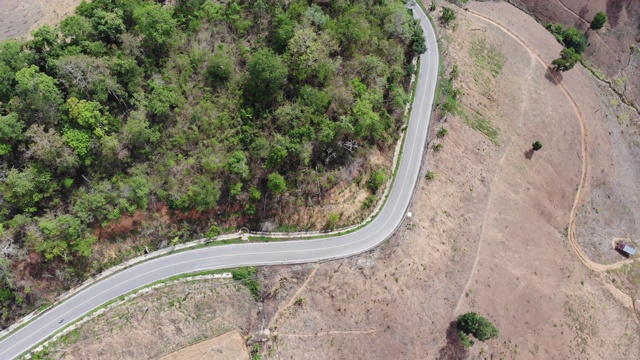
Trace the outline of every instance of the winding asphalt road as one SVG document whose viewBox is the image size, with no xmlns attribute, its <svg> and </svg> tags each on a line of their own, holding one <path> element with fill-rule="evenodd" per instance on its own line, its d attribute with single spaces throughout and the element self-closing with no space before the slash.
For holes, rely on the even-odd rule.
<svg viewBox="0 0 640 360">
<path fill-rule="evenodd" d="M 371 249 L 390 237 L 402 221 L 408 208 L 418 177 L 427 136 L 435 93 L 439 63 L 439 54 L 434 30 L 421 8 L 414 4 L 414 16 L 419 19 L 426 37 L 428 51 L 421 56 L 419 76 L 417 82 L 415 97 L 398 172 L 387 202 L 375 219 L 363 228 L 345 235 L 321 239 L 280 242 L 240 244 L 205 248 L 182 252 L 153 259 L 117 273 L 88 287 L 60 304 L 50 309 L 0 342 L 0 359 L 14 359 L 37 345 L 60 329 L 108 301 L 153 282 L 181 274 L 205 270 L 261 265 L 305 263 L 351 256 Z M 59 319 L 66 319 L 60 324 Z"/>
</svg>

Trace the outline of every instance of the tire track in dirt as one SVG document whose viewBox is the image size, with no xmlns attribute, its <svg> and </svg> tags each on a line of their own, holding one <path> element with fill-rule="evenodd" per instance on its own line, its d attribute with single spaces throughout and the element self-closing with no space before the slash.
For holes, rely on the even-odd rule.
<svg viewBox="0 0 640 360">
<path fill-rule="evenodd" d="M 581 16 L 573 10 L 566 6 L 562 0 L 557 0 L 560 5 L 566 10 L 570 12 L 578 18 L 588 25 L 590 25 L 590 22 L 586 19 Z"/>
<path fill-rule="evenodd" d="M 468 10 L 468 13 L 484 20 L 495 26 L 513 38 L 530 52 L 534 58 L 538 60 L 547 70 L 561 90 L 565 94 L 578 118 L 580 124 L 581 130 L 582 164 L 581 178 L 578 187 L 572 208 L 570 213 L 568 237 L 571 245 L 574 250 L 583 263 L 589 268 L 597 272 L 603 272 L 609 270 L 616 269 L 627 263 L 631 263 L 633 260 L 625 260 L 610 264 L 602 264 L 594 262 L 584 252 L 575 239 L 575 227 L 577 211 L 587 180 L 588 171 L 587 138 L 588 133 L 584 116 L 577 102 L 557 75 L 544 61 L 535 51 L 531 46 L 527 44 L 524 40 L 499 23 L 481 14 Z"/>
<path fill-rule="evenodd" d="M 467 13 L 483 20 L 497 27 L 518 42 L 522 46 L 547 69 L 547 71 L 565 95 L 571 104 L 573 109 L 577 116 L 580 124 L 581 132 L 582 168 L 580 180 L 570 213 L 568 231 L 568 236 L 569 242 L 576 255 L 586 267 L 598 273 L 603 273 L 607 271 L 619 268 L 626 264 L 633 262 L 633 260 L 627 260 L 621 261 L 611 264 L 603 264 L 597 263 L 591 260 L 582 249 L 575 238 L 575 232 L 577 212 L 587 180 L 588 168 L 588 161 L 587 150 L 588 146 L 587 137 L 588 133 L 584 116 L 579 106 L 574 98 L 558 76 L 545 62 L 532 46 L 528 44 L 516 34 L 501 24 L 492 19 L 468 9 Z M 610 289 L 615 291 L 626 298 L 630 304 L 637 322 L 640 323 L 635 307 L 634 299 L 628 294 L 613 286 L 606 286 Z"/>
<path fill-rule="evenodd" d="M 502 156 L 498 162 L 495 173 L 491 182 L 490 181 L 489 197 L 482 224 L 482 228 L 479 242 L 476 251 L 474 262 L 468 279 L 458 300 L 455 308 L 453 312 L 457 313 L 467 293 L 470 286 L 478 265 L 480 256 L 480 253 L 484 238 L 484 232 L 487 219 L 491 205 L 493 191 L 493 186 L 497 177 L 501 170 L 503 162 L 509 152 L 509 149 L 513 141 L 513 136 L 506 147 Z M 533 55 L 530 51 L 529 53 L 531 61 L 528 78 L 531 79 L 535 62 Z M 521 109 L 521 113 L 524 113 L 526 105 L 526 96 L 523 96 L 523 99 Z M 523 117 L 521 115 L 518 129 L 521 126 Z M 523 92 L 525 91 L 526 87 L 523 87 Z"/>
</svg>

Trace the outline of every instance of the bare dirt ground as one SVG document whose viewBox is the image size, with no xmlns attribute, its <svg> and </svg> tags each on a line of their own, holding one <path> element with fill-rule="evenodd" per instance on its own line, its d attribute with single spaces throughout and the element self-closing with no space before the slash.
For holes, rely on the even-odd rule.
<svg viewBox="0 0 640 360">
<path fill-rule="evenodd" d="M 247 350 L 244 337 L 239 332 L 234 330 L 216 337 L 185 348 L 159 358 L 159 360 L 180 360 L 184 359 L 213 360 L 248 360 L 250 356 Z"/>
<path fill-rule="evenodd" d="M 608 268 L 616 268 L 624 258 L 611 248 L 620 239 L 640 246 L 640 192 L 640 185 L 637 180 L 640 173 L 640 114 L 637 107 L 640 94 L 639 82 L 632 80 L 640 77 L 640 2 L 621 0 L 591 0 L 586 2 L 575 0 L 555 0 L 543 3 L 529 0 L 513 0 L 518 5 L 524 7 L 543 22 L 556 22 L 585 29 L 597 11 L 606 11 L 610 21 L 600 32 L 588 31 L 589 46 L 585 55 L 592 72 L 601 81 L 594 81 L 598 88 L 600 96 L 598 103 L 604 129 L 609 135 L 606 141 L 592 141 L 592 146 L 602 158 L 602 162 L 589 164 L 583 197 L 576 213 L 576 240 L 590 259 L 603 264 L 611 264 Z M 640 266 L 637 262 L 612 272 L 611 276 L 622 290 L 636 298 L 640 298 Z"/>
<path fill-rule="evenodd" d="M 636 114 L 640 108 L 640 83 L 634 80 L 640 76 L 640 3 L 636 0 L 553 0 L 543 1 L 535 0 L 508 0 L 527 11 L 544 23 L 551 22 L 576 27 L 587 32 L 589 46 L 585 54 L 586 61 L 593 66 L 595 75 L 606 81 L 607 85 L 623 96 L 625 100 L 634 106 Z M 604 28 L 598 31 L 589 30 L 589 25 L 595 14 L 600 11 L 606 12 L 609 21 Z"/>
<path fill-rule="evenodd" d="M 114 307 L 77 328 L 49 347 L 50 349 L 61 349 L 59 356 L 55 350 L 49 350 L 50 357 L 56 359 L 63 355 L 65 359 L 155 359 L 178 350 L 194 355 L 205 347 L 215 350 L 205 358 L 220 358 L 224 355 L 230 359 L 239 358 L 248 352 L 243 338 L 239 344 L 237 340 L 224 338 L 215 340 L 216 336 L 236 330 L 246 334 L 253 328 L 260 325 L 253 323 L 259 321 L 257 305 L 246 288 L 229 280 L 211 279 L 173 285 L 142 295 L 132 300 Z M 213 336 L 215 341 L 211 343 L 200 344 L 200 342 Z M 222 353 L 214 349 L 222 349 Z"/>
<path fill-rule="evenodd" d="M 2 0 L 0 3 L 0 14 L 2 14 L 2 21 L 0 25 L 0 41 L 9 38 L 22 37 L 27 36 L 33 30 L 39 26 L 47 24 L 56 24 L 67 15 L 72 13 L 75 8 L 83 0 Z"/>
</svg>

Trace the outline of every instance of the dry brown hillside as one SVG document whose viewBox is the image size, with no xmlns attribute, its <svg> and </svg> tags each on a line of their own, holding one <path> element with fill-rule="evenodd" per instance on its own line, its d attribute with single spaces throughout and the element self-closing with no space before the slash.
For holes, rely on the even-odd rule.
<svg viewBox="0 0 640 360">
<path fill-rule="evenodd" d="M 640 96 L 640 84 L 637 80 L 640 76 L 640 1 L 634 0 L 508 0 L 512 3 L 534 16 L 542 23 L 558 23 L 567 26 L 573 25 L 586 32 L 590 43 L 585 55 L 587 62 L 592 63 L 597 75 L 606 80 L 638 108 Z M 596 13 L 602 11 L 608 15 L 608 22 L 603 29 L 598 31 L 588 30 L 590 22 Z"/>
<path fill-rule="evenodd" d="M 66 15 L 71 13 L 82 0 L 2 0 L 0 3 L 0 14 L 2 14 L 2 20 L 0 23 L 0 41 L 8 38 L 21 37 L 28 35 L 30 31 L 44 24 L 57 24 Z"/>
</svg>

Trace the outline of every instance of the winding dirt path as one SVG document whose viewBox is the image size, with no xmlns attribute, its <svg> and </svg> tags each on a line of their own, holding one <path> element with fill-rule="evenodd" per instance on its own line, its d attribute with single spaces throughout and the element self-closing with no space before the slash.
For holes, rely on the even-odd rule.
<svg viewBox="0 0 640 360">
<path fill-rule="evenodd" d="M 588 145 L 587 138 L 588 133 L 584 116 L 576 101 L 564 84 L 554 71 L 550 69 L 533 47 L 528 44 L 520 37 L 496 21 L 474 11 L 468 10 L 469 14 L 490 23 L 500 29 L 519 43 L 540 63 L 547 69 L 547 71 L 568 99 L 579 120 L 581 131 L 582 170 L 579 184 L 569 218 L 568 236 L 570 244 L 574 251 L 586 267 L 597 272 L 603 272 L 608 270 L 615 269 L 633 261 L 631 260 L 625 260 L 610 264 L 602 264 L 594 262 L 590 259 L 582 249 L 575 238 L 576 216 L 587 180 L 588 170 L 588 162 L 587 149 Z"/>
<path fill-rule="evenodd" d="M 529 52 L 532 57 L 545 67 L 550 75 L 570 102 L 574 111 L 578 118 L 581 130 L 581 149 L 582 153 L 581 176 L 569 217 L 568 234 L 569 243 L 581 262 L 588 268 L 598 273 L 603 273 L 607 271 L 619 268 L 626 264 L 633 263 L 631 259 L 624 260 L 611 264 L 602 264 L 592 261 L 577 242 L 575 234 L 577 214 L 578 209 L 582 199 L 587 179 L 589 164 L 588 153 L 587 128 L 583 113 L 575 99 L 557 75 L 535 50 L 533 46 L 529 45 L 526 41 L 503 25 L 492 19 L 467 8 L 467 13 L 493 25 L 514 39 Z M 624 304 L 632 310 L 636 322 L 640 325 L 640 319 L 633 297 L 621 289 L 607 282 L 603 282 L 606 288 Z M 455 309 L 457 311 L 464 298 L 472 277 L 479 257 L 479 251 L 481 244 L 479 244 L 474 265 L 472 272 L 463 292 L 461 294 Z"/>
<path fill-rule="evenodd" d="M 560 5 L 566 10 L 570 12 L 574 15 L 579 19 L 583 21 L 585 24 L 590 25 L 590 22 L 586 19 L 584 18 L 573 10 L 566 6 L 562 0 L 557 0 Z"/>
</svg>

